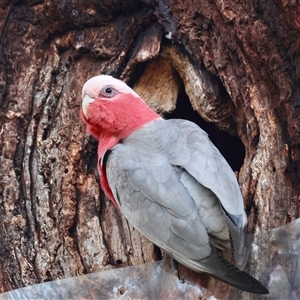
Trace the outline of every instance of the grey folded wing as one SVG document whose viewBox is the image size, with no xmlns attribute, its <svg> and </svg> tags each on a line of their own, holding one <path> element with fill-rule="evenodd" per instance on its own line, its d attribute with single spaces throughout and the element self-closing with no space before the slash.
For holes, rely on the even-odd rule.
<svg viewBox="0 0 300 300">
<path fill-rule="evenodd" d="M 110 188 L 119 205 L 122 212 L 131 224 L 154 243 L 165 250 L 170 253 L 175 253 L 181 256 L 186 255 L 192 259 L 201 259 L 208 256 L 211 251 L 208 234 L 198 214 L 194 202 L 180 182 L 179 177 L 181 170 L 174 168 L 169 164 L 164 161 L 164 157 L 157 154 L 150 155 L 148 154 L 144 155 L 139 151 L 127 145 L 118 145 L 113 148 L 107 161 L 106 168 L 107 176 Z"/>
</svg>

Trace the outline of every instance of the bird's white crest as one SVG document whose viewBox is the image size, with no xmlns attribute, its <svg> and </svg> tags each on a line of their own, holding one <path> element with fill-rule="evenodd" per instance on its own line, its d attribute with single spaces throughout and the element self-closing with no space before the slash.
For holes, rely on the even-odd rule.
<svg viewBox="0 0 300 300">
<path fill-rule="evenodd" d="M 126 83 L 109 75 L 100 75 L 93 77 L 86 82 L 83 87 L 82 92 L 82 110 L 86 118 L 89 119 L 88 112 L 88 108 L 89 104 L 93 102 L 95 98 L 97 98 L 102 88 L 106 86 L 111 87 L 119 93 L 130 94 L 140 98 L 138 94 L 133 91 Z"/>
</svg>

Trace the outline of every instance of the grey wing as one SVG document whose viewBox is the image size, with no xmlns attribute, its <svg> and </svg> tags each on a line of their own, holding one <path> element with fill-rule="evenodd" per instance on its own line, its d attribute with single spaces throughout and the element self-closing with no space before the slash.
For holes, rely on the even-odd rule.
<svg viewBox="0 0 300 300">
<path fill-rule="evenodd" d="M 207 232 L 196 209 L 195 204 L 185 188 L 180 182 L 181 169 L 172 167 L 164 155 L 156 153 L 151 153 L 151 149 L 147 151 L 147 145 L 138 148 L 120 144 L 113 148 L 107 160 L 106 166 L 106 170 L 108 182 L 114 196 L 119 203 L 120 209 L 130 223 L 154 243 L 169 252 L 181 257 L 184 256 L 191 259 L 200 260 L 210 255 L 211 249 Z"/>
<path fill-rule="evenodd" d="M 209 139 L 207 134 L 194 123 L 184 120 L 162 120 L 151 122 L 136 132 L 126 139 L 126 143 L 133 145 L 138 145 L 142 142 L 145 146 L 139 150 L 147 157 L 151 153 L 164 153 L 167 157 L 170 166 L 176 166 L 184 171 L 180 178 L 180 182 L 185 188 L 197 207 L 202 222 L 206 220 L 206 227 L 208 231 L 222 230 L 221 226 L 223 221 L 221 217 L 216 215 L 220 209 L 216 206 L 219 204 L 224 212 L 230 234 L 232 245 L 232 251 L 236 262 L 240 268 L 243 268 L 248 258 L 245 228 L 247 221 L 242 196 L 235 175 L 230 167 L 218 150 Z M 155 168 L 149 172 L 157 172 L 158 174 L 152 173 L 153 177 L 164 173 L 164 169 L 159 168 Z M 216 237 L 224 240 L 223 230 L 221 233 L 217 232 Z M 155 157 L 148 162 L 149 167 L 155 161 Z M 212 228 L 216 223 L 218 228 Z M 216 218 L 210 218 L 212 215 Z M 211 215 L 210 211 L 214 211 Z"/>
<path fill-rule="evenodd" d="M 208 138 L 208 135 L 195 124 L 191 122 L 183 120 L 168 120 L 169 126 L 172 127 L 175 125 L 181 133 L 178 134 L 177 141 L 169 145 L 169 150 L 170 160 L 172 164 L 179 164 L 201 184 L 208 188 L 217 196 L 224 211 L 231 237 L 233 254 L 236 262 L 240 268 L 244 268 L 248 258 L 248 254 L 246 236 L 246 230 L 247 218 L 244 209 L 244 202 L 235 176 L 232 170 L 224 158 Z"/>
<path fill-rule="evenodd" d="M 161 120 L 151 122 L 136 132 L 126 139 L 126 143 L 136 144 L 141 142 L 145 144 L 144 150 L 144 154 L 148 155 L 152 150 L 164 153 L 168 156 L 169 163 L 174 166 L 178 166 L 184 169 L 203 186 L 209 189 L 216 195 L 227 214 L 231 216 L 236 224 L 240 227 L 244 227 L 247 222 L 242 195 L 234 173 L 222 155 L 209 139 L 207 134 L 195 124 L 190 121 L 175 119 L 169 120 Z M 151 143 L 155 143 L 154 147 Z"/>
<path fill-rule="evenodd" d="M 180 165 L 184 168 L 199 182 L 214 192 L 220 201 L 226 212 L 234 216 L 238 217 L 240 216 L 238 223 L 245 225 L 247 221 L 244 210 L 244 206 L 242 196 L 235 176 L 232 170 L 224 158 L 216 147 L 212 143 L 205 132 L 194 123 L 184 120 L 168 120 L 167 122 L 178 127 L 181 132 L 179 137 L 180 143 L 177 142 L 170 146 L 171 163 L 177 164 L 177 159 L 183 156 L 187 159 Z"/>
</svg>

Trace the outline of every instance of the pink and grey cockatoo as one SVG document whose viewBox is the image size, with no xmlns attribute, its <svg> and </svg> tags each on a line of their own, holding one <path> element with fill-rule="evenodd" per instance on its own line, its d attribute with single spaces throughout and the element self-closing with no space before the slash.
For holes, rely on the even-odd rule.
<svg viewBox="0 0 300 300">
<path fill-rule="evenodd" d="M 245 228 L 247 221 L 242 196 L 235 175 L 226 161 L 209 139 L 207 134 L 191 121 L 177 119 L 165 120 L 153 110 L 129 87 L 124 82 L 107 75 L 100 75 L 90 79 L 83 85 L 81 117 L 86 124 L 88 132 L 99 140 L 98 153 L 98 165 L 102 187 L 107 196 L 121 211 L 132 225 L 155 244 L 163 249 L 178 262 L 197 272 L 205 272 L 229 284 L 249 292 L 265 294 L 269 291 L 258 281 L 225 259 L 221 254 L 221 250 L 231 247 L 232 255 L 237 265 L 243 269 L 247 259 L 246 238 Z"/>
</svg>

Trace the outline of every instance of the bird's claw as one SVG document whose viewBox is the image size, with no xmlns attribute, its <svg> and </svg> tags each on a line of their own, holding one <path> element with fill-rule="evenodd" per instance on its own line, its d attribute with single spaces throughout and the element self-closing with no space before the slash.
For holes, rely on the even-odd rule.
<svg viewBox="0 0 300 300">
<path fill-rule="evenodd" d="M 184 278 L 181 278 L 179 272 L 178 266 L 179 264 L 175 259 L 171 257 L 171 266 L 174 271 L 176 274 L 180 283 L 184 284 L 185 282 Z"/>
</svg>

